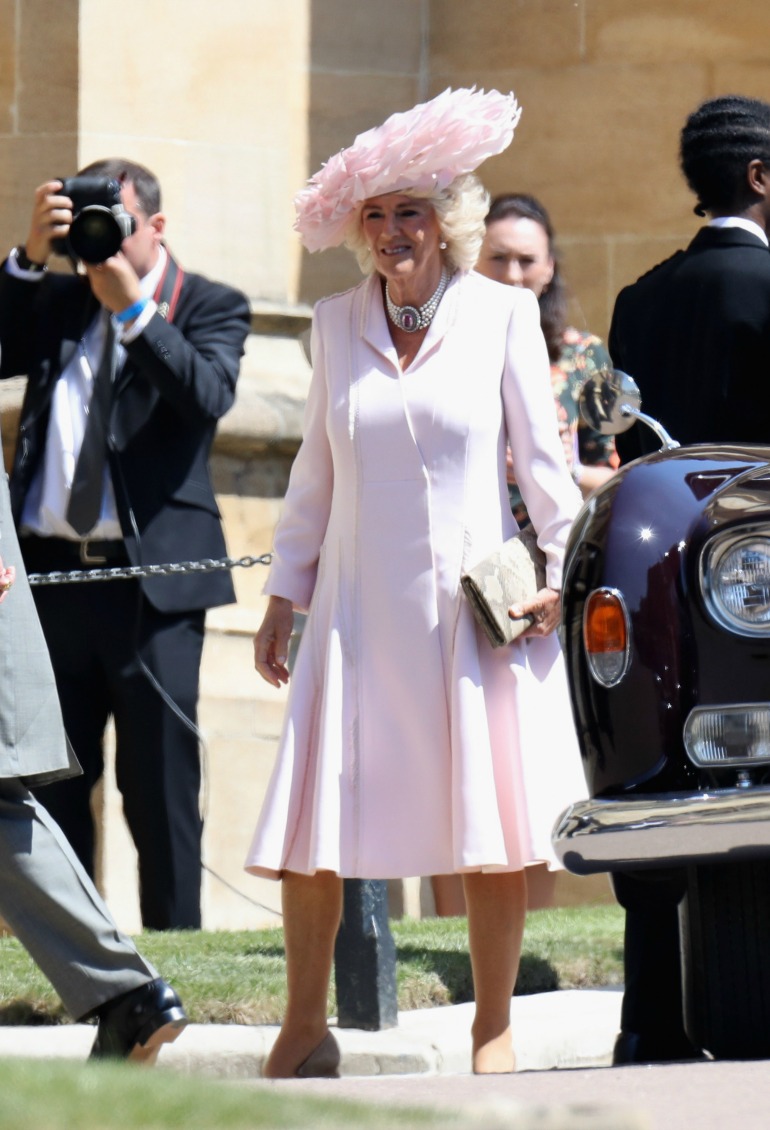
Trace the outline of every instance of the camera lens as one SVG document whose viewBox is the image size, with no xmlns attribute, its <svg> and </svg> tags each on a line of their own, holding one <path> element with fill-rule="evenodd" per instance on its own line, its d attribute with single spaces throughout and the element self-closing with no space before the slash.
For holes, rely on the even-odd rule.
<svg viewBox="0 0 770 1130">
<path fill-rule="evenodd" d="M 86 263 L 97 264 L 103 262 L 120 251 L 124 236 L 123 230 L 110 209 L 100 205 L 92 205 L 84 208 L 74 219 L 71 225 L 68 237 L 70 246 L 75 255 Z"/>
</svg>

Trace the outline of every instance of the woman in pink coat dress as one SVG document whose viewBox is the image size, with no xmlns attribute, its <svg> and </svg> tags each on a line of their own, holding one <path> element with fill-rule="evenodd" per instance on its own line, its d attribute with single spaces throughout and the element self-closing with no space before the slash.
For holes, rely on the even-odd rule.
<svg viewBox="0 0 770 1130">
<path fill-rule="evenodd" d="M 494 91 L 449 91 L 369 131 L 328 162 L 297 198 L 297 227 L 310 251 L 347 242 L 368 277 L 359 286 L 316 304 L 312 334 L 313 372 L 303 435 L 275 539 L 268 609 L 255 641 L 256 670 L 275 687 L 289 680 L 286 659 L 294 609 L 308 609 L 275 767 L 246 865 L 255 874 L 282 878 L 288 992 L 287 1014 L 264 1071 L 270 1077 L 333 1073 L 340 1055 L 327 1024 L 326 1003 L 345 877 L 385 878 L 457 871 L 464 876 L 476 1005 L 472 1034 L 472 1068 L 479 1073 L 512 1071 L 514 1064 L 509 1008 L 518 967 L 526 903 L 524 867 L 551 858 L 550 830 L 557 815 L 584 787 L 576 748 L 574 781 L 551 780 L 548 751 L 575 742 L 558 639 L 562 550 L 581 500 L 567 470 L 558 431 L 537 302 L 531 292 L 500 286 L 472 272 L 483 236 L 488 197 L 471 170 L 509 144 L 519 113 L 514 98 Z M 531 604 L 511 609 L 513 617 L 531 613 L 535 623 L 511 646 L 494 650 L 477 627 L 460 588 L 460 576 L 515 532 L 506 486 L 506 443 L 511 442 L 518 480 L 547 562 L 547 585 Z"/>
</svg>

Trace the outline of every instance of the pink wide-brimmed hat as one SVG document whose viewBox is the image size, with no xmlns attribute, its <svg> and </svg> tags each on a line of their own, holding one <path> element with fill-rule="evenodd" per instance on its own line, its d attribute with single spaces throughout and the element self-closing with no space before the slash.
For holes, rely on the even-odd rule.
<svg viewBox="0 0 770 1130">
<path fill-rule="evenodd" d="M 521 113 L 513 94 L 462 88 L 445 90 L 442 94 L 407 111 L 393 114 L 381 125 L 358 135 L 352 144 L 331 157 L 294 198 L 297 217 L 294 226 L 310 252 L 341 245 L 350 222 L 364 199 L 409 188 L 424 191 L 444 188 L 458 176 L 474 171 L 486 158 L 500 153 L 510 144 Z"/>
</svg>

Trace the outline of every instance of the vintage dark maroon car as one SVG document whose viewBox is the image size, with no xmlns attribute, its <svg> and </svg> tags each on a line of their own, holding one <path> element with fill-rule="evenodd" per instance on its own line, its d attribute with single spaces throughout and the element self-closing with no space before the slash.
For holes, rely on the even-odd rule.
<svg viewBox="0 0 770 1130">
<path fill-rule="evenodd" d="M 589 499 L 574 524 L 567 550 L 563 594 L 563 638 L 574 713 L 590 798 L 570 806 L 554 830 L 555 851 L 568 869 L 578 874 L 612 871 L 640 872 L 652 882 L 671 869 L 686 869 L 686 893 L 680 908 L 686 1023 L 691 1040 L 717 1057 L 770 1056 L 770 446 L 678 446 L 657 423 L 641 413 L 635 382 L 616 371 L 584 388 L 584 415 L 607 434 L 650 425 L 660 437 L 662 450 L 625 466 Z"/>
</svg>

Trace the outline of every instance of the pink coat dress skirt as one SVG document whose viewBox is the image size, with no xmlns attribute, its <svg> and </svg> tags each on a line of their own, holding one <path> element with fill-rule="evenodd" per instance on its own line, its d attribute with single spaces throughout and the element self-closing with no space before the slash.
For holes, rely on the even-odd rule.
<svg viewBox="0 0 770 1130">
<path fill-rule="evenodd" d="M 392 878 L 466 871 L 513 871 L 537 860 L 556 865 L 549 838 L 557 815 L 586 792 L 567 693 L 563 661 L 556 635 L 493 650 L 477 627 L 460 588 L 460 575 L 515 532 L 505 475 L 506 441 L 510 439 L 518 482 L 548 561 L 548 584 L 559 588 L 566 537 L 581 500 L 566 467 L 558 430 L 537 300 L 529 291 L 500 285 L 471 272 L 453 277 L 414 363 L 403 373 L 389 334 L 378 277 L 317 304 L 312 325 L 313 370 L 302 445 L 293 467 L 265 592 L 289 598 L 309 613 L 292 678 L 276 763 L 245 865 L 254 874 L 276 877 L 285 869 L 308 874 L 325 869 L 345 877 Z"/>
</svg>

